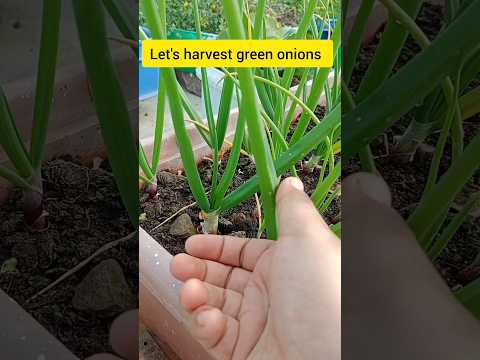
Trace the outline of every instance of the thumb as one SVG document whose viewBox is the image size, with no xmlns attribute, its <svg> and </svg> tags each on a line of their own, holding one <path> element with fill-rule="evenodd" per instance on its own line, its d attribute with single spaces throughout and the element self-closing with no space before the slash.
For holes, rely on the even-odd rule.
<svg viewBox="0 0 480 360">
<path fill-rule="evenodd" d="M 342 321 L 349 324 L 342 333 L 342 342 L 350 344 L 342 354 L 343 358 L 357 358 L 365 353 L 366 349 L 372 350 L 367 357 L 371 359 L 419 359 L 430 358 L 432 354 L 442 354 L 442 358 L 449 359 L 456 357 L 449 352 L 457 348 L 451 345 L 455 341 L 467 337 L 460 335 L 462 325 L 455 329 L 459 336 L 456 340 L 452 338 L 451 328 L 460 324 L 468 315 L 466 311 L 452 295 L 432 264 L 418 244 L 414 235 L 404 220 L 390 205 L 391 201 L 390 192 L 386 183 L 379 177 L 371 174 L 357 173 L 346 178 L 342 184 L 342 211 L 343 215 L 342 240 L 342 270 Z M 368 348 L 372 338 L 377 339 L 378 346 L 373 349 Z M 447 352 L 438 349 L 448 342 Z M 424 334 L 435 334 L 431 339 Z M 444 336 L 448 341 L 437 341 Z"/>
<path fill-rule="evenodd" d="M 139 320 L 138 309 L 134 309 L 126 312 L 117 317 L 112 324 L 110 331 L 110 342 L 114 351 L 123 358 L 129 360 L 137 359 L 139 351 L 138 335 L 139 331 L 138 327 L 139 325 Z"/>
<path fill-rule="evenodd" d="M 303 184 L 300 179 L 294 177 L 290 177 L 282 181 L 278 189 L 276 197 L 277 215 L 279 226 L 279 238 L 289 237 L 298 238 L 305 238 L 311 235 L 319 236 L 318 231 L 325 230 L 330 231 L 327 225 L 320 215 L 312 202 L 305 192 Z"/>
</svg>

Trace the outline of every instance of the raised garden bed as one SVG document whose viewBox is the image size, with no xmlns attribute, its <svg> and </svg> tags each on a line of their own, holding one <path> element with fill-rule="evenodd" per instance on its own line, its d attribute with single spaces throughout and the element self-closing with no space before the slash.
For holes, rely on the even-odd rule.
<svg viewBox="0 0 480 360">
<path fill-rule="evenodd" d="M 187 181 L 180 168 L 168 168 L 158 173 L 158 199 L 149 199 L 148 193 L 142 196 L 140 202 L 142 220 L 140 225 L 172 255 L 184 252 L 184 244 L 187 237 L 200 231 L 200 209 L 195 205 L 195 201 L 189 189 Z M 219 233 L 242 237 L 256 238 L 258 230 L 258 204 L 253 196 L 247 201 L 223 214 L 219 222 Z M 242 156 L 232 185 L 232 190 L 236 188 L 255 175 L 255 165 L 247 156 Z M 311 195 L 317 184 L 320 173 L 320 168 L 315 169 L 313 173 L 302 172 L 302 167 L 308 156 L 302 161 L 298 162 L 296 167 L 299 171 L 299 175 L 303 182 L 307 193 Z M 326 215 L 327 223 L 334 224 L 340 221 L 340 202 L 337 198 Z M 208 158 L 203 158 L 198 165 L 201 176 L 207 183 L 210 181 L 212 169 L 211 162 Z M 230 153 L 226 152 L 223 158 L 221 171 L 222 175 Z M 322 108 L 318 107 L 317 114 L 323 112 Z M 179 216 L 183 217 L 179 222 Z"/>
<path fill-rule="evenodd" d="M 173 255 L 185 252 L 185 242 L 188 237 L 201 231 L 200 209 L 196 205 L 181 167 L 181 161 L 178 155 L 173 158 L 167 157 L 160 165 L 160 171 L 157 175 L 158 181 L 158 197 L 152 200 L 146 192 L 140 199 L 140 302 L 141 312 L 148 315 L 141 319 L 148 330 L 142 328 L 142 339 L 146 339 L 140 345 L 140 350 L 145 359 L 196 360 L 210 360 L 211 358 L 189 332 L 185 326 L 186 316 L 179 302 L 181 285 L 170 273 L 169 265 Z M 257 237 L 258 227 L 258 207 L 255 197 L 228 211 L 220 218 L 219 233 L 240 237 Z M 255 174 L 255 167 L 250 158 L 242 155 L 232 186 L 236 188 Z M 199 162 L 198 167 L 203 180 L 209 183 L 211 176 L 211 162 L 208 158 L 209 152 L 202 146 L 195 151 Z M 296 165 L 308 195 L 314 190 L 319 176 L 319 167 L 312 173 L 301 172 L 304 161 L 300 161 Z M 337 198 L 330 207 L 325 220 L 330 224 L 338 223 L 341 219 L 341 198 Z M 229 156 L 228 149 L 223 156 L 221 174 Z M 319 117 L 323 115 L 324 109 L 319 105 L 316 112 Z M 152 333 L 157 334 L 152 339 Z"/>
</svg>

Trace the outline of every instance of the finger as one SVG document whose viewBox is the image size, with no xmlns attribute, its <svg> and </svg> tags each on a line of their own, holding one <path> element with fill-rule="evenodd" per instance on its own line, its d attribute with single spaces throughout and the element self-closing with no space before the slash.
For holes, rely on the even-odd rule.
<svg viewBox="0 0 480 360">
<path fill-rule="evenodd" d="M 362 172 L 354 174 L 346 178 L 342 183 L 342 189 L 343 197 L 350 202 L 352 201 L 361 202 L 366 197 L 368 200 L 373 201 L 389 206 L 391 205 L 391 193 L 388 186 L 384 180 L 379 176 L 369 173 Z"/>
<path fill-rule="evenodd" d="M 342 235 L 344 247 L 342 257 L 345 263 L 350 265 L 345 268 L 345 282 L 352 276 L 351 282 L 356 282 L 353 277 L 358 278 L 361 273 L 365 272 L 364 277 L 373 280 L 389 282 L 388 277 L 395 278 L 394 274 L 399 268 L 406 273 L 420 271 L 415 267 L 420 264 L 411 260 L 418 258 L 424 267 L 428 260 L 424 256 L 407 224 L 395 210 L 390 207 L 390 194 L 387 184 L 379 177 L 371 174 L 359 173 L 349 177 L 343 181 L 342 189 L 343 193 L 342 202 L 342 209 L 344 217 Z M 355 266 L 355 272 L 349 273 L 360 260 L 362 265 Z M 406 268 L 402 265 L 406 260 L 411 265 Z"/>
<path fill-rule="evenodd" d="M 227 359 L 231 358 L 238 337 L 239 329 L 239 325 L 238 321 L 220 311 L 219 309 L 207 306 L 198 308 L 194 313 L 192 321 L 190 322 L 191 332 L 196 339 L 212 354 L 214 359 Z"/>
<path fill-rule="evenodd" d="M 184 282 L 192 278 L 198 279 L 222 288 L 227 288 L 242 293 L 245 286 L 250 278 L 251 274 L 250 272 L 243 269 L 229 266 L 213 261 L 200 259 L 186 254 L 178 254 L 172 260 L 170 266 L 170 270 L 173 276 L 179 280 Z"/>
<path fill-rule="evenodd" d="M 417 246 L 413 235 L 409 229 L 406 223 L 396 211 L 390 207 L 391 201 L 391 195 L 388 186 L 381 177 L 367 173 L 357 173 L 346 178 L 342 184 L 343 197 L 342 195 L 344 217 L 343 228 L 346 232 L 342 234 L 350 239 L 351 237 L 352 244 L 344 248 L 347 250 L 353 247 L 365 248 L 365 246 L 370 247 L 375 247 L 375 252 L 378 256 L 378 251 L 383 251 L 390 252 L 393 245 L 400 245 L 403 249 L 406 244 L 408 248 L 413 245 Z M 391 256 L 388 256 L 388 262 L 392 261 Z M 398 251 L 394 255 L 399 255 Z M 379 263 L 380 259 L 374 263 Z"/>
<path fill-rule="evenodd" d="M 200 258 L 220 262 L 224 264 L 243 268 L 252 272 L 259 258 L 274 244 L 270 241 L 262 239 L 251 239 L 239 238 L 228 236 L 196 235 L 189 238 L 185 244 L 186 252 L 191 255 Z"/>
<path fill-rule="evenodd" d="M 312 235 L 319 236 L 318 230 L 326 230 L 330 231 L 327 225 L 319 214 L 312 202 L 304 191 L 303 184 L 299 178 L 291 177 L 284 180 L 280 185 L 276 195 L 277 213 L 279 228 L 279 237 L 284 238 L 293 238 L 297 239 L 307 238 Z M 313 226 L 317 224 L 320 226 Z"/>
<path fill-rule="evenodd" d="M 362 348 L 373 337 L 380 339 L 399 339 L 395 344 L 415 344 L 421 334 L 437 332 L 446 326 L 441 325 L 442 319 L 455 308 L 450 291 L 420 247 L 404 219 L 390 206 L 390 194 L 387 184 L 379 177 L 368 174 L 355 174 L 344 180 L 342 188 L 343 193 L 342 202 L 343 220 L 342 241 L 343 245 L 342 264 L 348 264 L 342 267 L 342 321 L 351 324 L 342 334 L 342 338 L 349 343 L 352 352 Z M 383 342 L 375 351 L 380 354 L 404 353 L 404 347 L 392 349 L 392 343 Z M 415 291 L 415 298 L 410 296 Z M 365 333 L 366 326 L 370 332 Z M 368 279 L 363 282 L 358 279 Z"/>
<path fill-rule="evenodd" d="M 228 315 L 235 319 L 238 316 L 242 302 L 243 297 L 238 292 L 218 287 L 201 281 L 197 279 L 190 279 L 185 284 L 181 293 L 181 302 L 186 311 L 193 312 L 201 306 L 206 305 L 217 308 L 227 315 Z"/>
<path fill-rule="evenodd" d="M 124 313 L 117 317 L 112 324 L 110 331 L 110 342 L 114 351 L 123 358 L 129 360 L 138 359 L 138 310 L 136 309 Z"/>
</svg>

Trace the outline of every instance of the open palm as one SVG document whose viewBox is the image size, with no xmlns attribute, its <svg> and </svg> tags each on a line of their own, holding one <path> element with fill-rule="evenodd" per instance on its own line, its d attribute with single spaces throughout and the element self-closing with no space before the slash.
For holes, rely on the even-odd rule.
<svg viewBox="0 0 480 360">
<path fill-rule="evenodd" d="M 277 242 L 259 239 L 242 239 L 225 236 L 198 235 L 191 238 L 186 243 L 187 254 L 176 255 L 171 264 L 172 274 L 185 283 L 181 296 L 182 305 L 193 316 L 190 325 L 193 334 L 215 359 L 310 359 L 321 358 L 336 359 L 340 357 L 340 242 L 329 230 L 299 184 L 293 179 L 282 183 L 277 195 L 277 209 L 280 226 L 280 235 Z"/>
</svg>

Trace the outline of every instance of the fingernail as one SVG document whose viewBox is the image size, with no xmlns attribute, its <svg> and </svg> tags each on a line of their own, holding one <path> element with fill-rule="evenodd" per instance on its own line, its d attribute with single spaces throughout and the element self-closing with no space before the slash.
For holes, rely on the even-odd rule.
<svg viewBox="0 0 480 360">
<path fill-rule="evenodd" d="M 372 174 L 366 173 L 361 173 L 356 176 L 356 185 L 358 190 L 366 196 L 373 200 L 386 205 L 390 206 L 391 202 L 391 194 L 387 184 L 385 182 L 381 177 Z"/>
<path fill-rule="evenodd" d="M 304 187 L 303 183 L 299 178 L 295 177 L 290 177 L 285 180 L 286 181 L 287 181 L 289 185 L 298 190 L 303 192 L 304 191 Z"/>
</svg>

